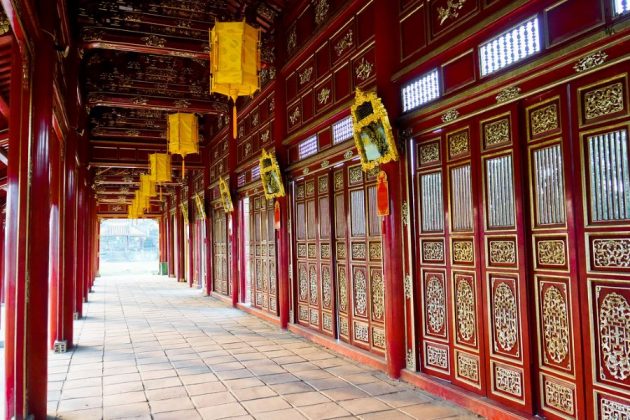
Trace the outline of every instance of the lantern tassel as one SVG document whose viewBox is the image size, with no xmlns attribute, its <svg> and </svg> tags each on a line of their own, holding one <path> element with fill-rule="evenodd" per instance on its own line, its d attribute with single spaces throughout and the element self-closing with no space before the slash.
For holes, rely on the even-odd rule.
<svg viewBox="0 0 630 420">
<path fill-rule="evenodd" d="M 237 114 L 236 101 L 237 97 L 232 97 L 233 101 L 233 119 L 232 117 L 233 123 L 233 138 L 236 139 L 237 137 Z"/>
<path fill-rule="evenodd" d="M 182 181 L 184 180 L 185 176 L 185 158 L 186 157 L 182 156 Z"/>
</svg>

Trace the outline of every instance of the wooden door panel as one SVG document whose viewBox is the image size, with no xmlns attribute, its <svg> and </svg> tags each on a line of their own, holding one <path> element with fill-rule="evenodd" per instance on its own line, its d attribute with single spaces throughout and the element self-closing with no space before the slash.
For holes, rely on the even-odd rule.
<svg viewBox="0 0 630 420">
<path fill-rule="evenodd" d="M 275 232 L 273 218 L 274 200 L 266 200 L 263 194 L 250 196 L 250 217 L 252 230 L 250 234 L 250 270 L 255 280 L 252 284 L 253 303 L 255 307 L 266 311 L 274 315 L 278 315 L 277 296 L 276 248 Z"/>
<path fill-rule="evenodd" d="M 213 211 L 213 273 L 213 285 L 215 291 L 224 295 L 229 296 L 231 291 L 231 283 L 229 280 L 229 266 L 230 250 L 227 232 L 227 216 L 224 211 L 219 209 Z"/>
</svg>

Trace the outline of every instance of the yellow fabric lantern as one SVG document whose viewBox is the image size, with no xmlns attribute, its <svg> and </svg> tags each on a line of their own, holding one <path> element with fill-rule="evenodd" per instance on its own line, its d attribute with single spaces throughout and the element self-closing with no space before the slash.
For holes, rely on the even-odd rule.
<svg viewBox="0 0 630 420">
<path fill-rule="evenodd" d="M 171 158 L 169 154 L 165 153 L 155 153 L 149 155 L 149 162 L 151 178 L 153 182 L 158 183 L 171 182 L 172 178 L 171 173 Z"/>
<path fill-rule="evenodd" d="M 184 173 L 185 167 L 184 160 L 186 155 L 199 153 L 199 137 L 198 120 L 196 114 L 184 113 L 168 114 L 167 127 L 167 131 L 168 153 L 173 154 L 177 154 L 182 156 L 182 178 Z"/>
<path fill-rule="evenodd" d="M 142 195 L 148 197 L 153 197 L 157 195 L 156 186 L 155 182 L 152 179 L 150 174 L 140 174 L 140 190 Z"/>
<path fill-rule="evenodd" d="M 226 95 L 233 99 L 234 103 L 233 112 L 233 137 L 237 137 L 237 121 L 236 100 L 238 96 L 251 96 L 261 87 L 258 74 L 260 70 L 260 30 L 251 26 L 244 22 L 216 22 L 214 27 L 210 32 L 210 50 L 211 72 L 210 89 L 211 93 L 218 93 Z"/>
</svg>

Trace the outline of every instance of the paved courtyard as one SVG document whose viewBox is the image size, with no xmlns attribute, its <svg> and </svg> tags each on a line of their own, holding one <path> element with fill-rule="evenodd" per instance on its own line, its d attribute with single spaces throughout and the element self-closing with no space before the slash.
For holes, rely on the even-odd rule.
<svg viewBox="0 0 630 420">
<path fill-rule="evenodd" d="M 303 419 L 350 418 L 373 419 L 408 419 L 479 418 L 463 409 L 427 394 L 405 383 L 389 380 L 386 375 L 339 356 L 294 334 L 282 331 L 252 315 L 227 307 L 223 303 L 164 277 L 145 275 L 99 277 L 86 309 L 86 317 L 74 324 L 78 348 L 65 354 L 51 354 L 49 365 L 49 414 L 64 419 L 138 418 L 155 419 Z"/>
</svg>

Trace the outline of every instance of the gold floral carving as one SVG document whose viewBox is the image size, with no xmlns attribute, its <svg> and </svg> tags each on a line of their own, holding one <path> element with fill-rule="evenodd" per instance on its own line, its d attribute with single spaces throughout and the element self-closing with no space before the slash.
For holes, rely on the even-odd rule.
<svg viewBox="0 0 630 420">
<path fill-rule="evenodd" d="M 297 31 L 296 26 L 293 26 L 290 31 L 288 35 L 287 44 L 287 50 L 290 54 L 296 48 L 297 44 Z"/>
<path fill-rule="evenodd" d="M 373 328 L 372 331 L 372 341 L 374 346 L 377 347 L 381 348 L 385 348 L 386 344 L 385 339 L 385 332 L 383 329 L 379 328 Z"/>
<path fill-rule="evenodd" d="M 348 320 L 345 318 L 340 318 L 340 334 L 347 337 L 349 333 L 349 329 Z"/>
<path fill-rule="evenodd" d="M 306 268 L 302 266 L 299 271 L 299 297 L 301 301 L 306 301 L 308 297 L 308 276 Z"/>
<path fill-rule="evenodd" d="M 322 324 L 324 329 L 330 331 L 332 331 L 332 318 L 330 314 L 328 313 L 323 313 L 322 316 Z"/>
<path fill-rule="evenodd" d="M 352 158 L 354 154 L 352 150 L 349 150 L 344 153 L 344 159 L 350 159 Z"/>
<path fill-rule="evenodd" d="M 609 420 L 626 419 L 630 418 L 630 404 L 624 404 L 620 402 L 602 398 L 600 405 L 600 414 L 602 420 Z"/>
<path fill-rule="evenodd" d="M 292 126 L 296 124 L 299 120 L 301 116 L 301 112 L 299 106 L 296 106 L 292 112 L 289 116 L 289 119 L 290 123 Z"/>
<path fill-rule="evenodd" d="M 354 338 L 357 340 L 362 341 L 367 343 L 368 341 L 369 332 L 368 330 L 368 326 L 362 323 L 359 323 L 355 322 L 354 325 Z"/>
<path fill-rule="evenodd" d="M 324 308 L 328 309 L 332 309 L 332 284 L 331 275 L 329 267 L 325 266 L 322 269 L 321 278 L 322 276 L 322 303 Z"/>
<path fill-rule="evenodd" d="M 314 195 L 315 191 L 315 185 L 313 181 L 310 181 L 306 183 L 306 196 L 309 197 Z"/>
<path fill-rule="evenodd" d="M 453 263 L 471 263 L 474 261 L 473 242 L 465 240 L 467 241 L 453 241 Z"/>
<path fill-rule="evenodd" d="M 449 148 L 449 155 L 451 158 L 466 154 L 469 152 L 469 134 L 468 130 L 464 130 L 452 134 L 448 136 Z"/>
<path fill-rule="evenodd" d="M 441 120 L 445 123 L 451 122 L 457 119 L 460 115 L 459 111 L 455 110 L 456 109 L 451 109 L 446 112 L 441 116 Z"/>
<path fill-rule="evenodd" d="M 341 312 L 347 312 L 348 306 L 348 296 L 346 278 L 346 272 L 345 267 L 339 267 L 338 271 L 338 275 L 339 299 L 339 307 Z"/>
<path fill-rule="evenodd" d="M 560 240 L 542 240 L 537 242 L 537 253 L 538 263 L 542 265 L 555 265 L 564 266 L 566 262 L 565 249 L 564 241 Z"/>
<path fill-rule="evenodd" d="M 408 370 L 415 371 L 416 369 L 415 355 L 412 349 L 407 349 L 406 360 L 406 367 Z"/>
<path fill-rule="evenodd" d="M 339 171 L 334 174 L 334 187 L 335 191 L 337 191 L 343 189 L 344 185 L 343 172 Z"/>
<path fill-rule="evenodd" d="M 325 22 L 326 18 L 328 17 L 329 5 L 328 0 L 314 0 L 313 2 L 315 9 L 315 22 L 318 26 Z"/>
<path fill-rule="evenodd" d="M 422 243 L 423 253 L 423 260 L 428 261 L 444 261 L 444 249 L 443 242 L 426 241 Z"/>
<path fill-rule="evenodd" d="M 506 118 L 504 118 L 499 120 L 485 124 L 484 127 L 484 142 L 486 147 L 491 147 L 496 146 L 510 142 L 510 137 L 509 120 Z"/>
<path fill-rule="evenodd" d="M 467 379 L 475 383 L 479 383 L 479 367 L 478 362 L 475 358 L 468 355 L 464 353 L 457 352 L 457 371 L 459 376 L 463 378 Z"/>
<path fill-rule="evenodd" d="M 354 273 L 353 284 L 354 282 L 354 296 L 355 314 L 362 316 L 367 316 L 367 282 L 365 274 L 362 270 L 356 270 Z"/>
<path fill-rule="evenodd" d="M 406 200 L 402 202 L 401 211 L 401 216 L 403 225 L 408 226 L 410 221 L 410 214 L 409 205 L 407 201 Z"/>
<path fill-rule="evenodd" d="M 574 393 L 573 389 L 563 385 L 558 382 L 546 379 L 544 386 L 544 396 L 546 405 L 553 408 L 561 411 L 570 415 L 574 415 Z"/>
<path fill-rule="evenodd" d="M 603 116 L 620 112 L 624 110 L 624 91 L 622 81 L 589 91 L 584 94 L 584 109 L 586 121 L 587 120 L 598 118 Z"/>
<path fill-rule="evenodd" d="M 349 180 L 350 184 L 355 184 L 359 183 L 363 181 L 363 177 L 361 168 L 358 166 L 354 167 L 352 167 L 348 169 L 349 175 Z"/>
<path fill-rule="evenodd" d="M 428 344 L 426 347 L 426 360 L 427 365 L 444 369 L 448 369 L 448 353 L 447 349 L 433 346 Z"/>
<path fill-rule="evenodd" d="M 316 309 L 311 308 L 310 311 L 310 323 L 314 325 L 318 325 L 319 323 L 319 311 Z"/>
<path fill-rule="evenodd" d="M 166 39 L 163 38 L 152 34 L 153 35 L 145 36 L 147 37 L 142 37 L 141 40 L 146 44 L 144 45 L 155 47 L 164 47 L 166 43 Z"/>
<path fill-rule="evenodd" d="M 459 16 L 459 12 L 463 7 L 466 1 L 467 0 L 448 0 L 445 7 L 438 7 L 437 11 L 438 13 L 438 17 L 440 26 L 444 24 L 450 17 L 454 19 Z"/>
<path fill-rule="evenodd" d="M 349 30 L 336 44 L 334 48 L 338 57 L 339 57 L 349 48 L 353 45 L 353 31 Z"/>
<path fill-rule="evenodd" d="M 412 275 L 406 274 L 404 280 L 404 290 L 405 298 L 407 299 L 411 299 L 413 292 L 413 288 L 411 276 Z"/>
<path fill-rule="evenodd" d="M 310 300 L 311 304 L 317 304 L 318 302 L 318 287 L 317 276 L 316 272 L 315 267 L 310 267 L 309 274 L 310 296 Z"/>
<path fill-rule="evenodd" d="M 514 241 L 506 240 L 490 240 L 489 243 L 489 259 L 492 264 L 506 264 L 510 263 L 512 264 L 516 263 L 516 245 Z"/>
<path fill-rule="evenodd" d="M 630 305 L 625 297 L 615 292 L 606 295 L 602 301 L 599 316 L 600 347 L 604 364 L 612 377 L 623 382 L 630 377 L 630 347 L 628 344 L 628 338 L 630 335 Z M 605 378 L 605 374 L 602 370 L 602 377 Z"/>
<path fill-rule="evenodd" d="M 371 278 L 372 307 L 372 317 L 377 320 L 382 320 L 384 315 L 384 285 L 383 278 L 381 273 L 377 271 L 373 271 Z"/>
<path fill-rule="evenodd" d="M 607 238 L 605 239 L 596 239 L 592 241 L 593 257 L 593 266 L 597 268 L 630 268 L 630 239 L 626 238 L 612 239 L 614 238 Z"/>
<path fill-rule="evenodd" d="M 318 102 L 320 105 L 324 105 L 329 102 L 327 101 L 329 100 L 331 91 L 327 88 L 322 88 L 319 92 L 317 96 Z"/>
<path fill-rule="evenodd" d="M 330 244 L 321 244 L 320 247 L 320 256 L 323 260 L 324 259 L 330 258 Z"/>
<path fill-rule="evenodd" d="M 342 260 L 346 258 L 346 256 L 347 256 L 345 243 L 337 243 L 336 251 L 338 260 Z"/>
<path fill-rule="evenodd" d="M 435 162 L 439 162 L 440 157 L 439 148 L 439 142 L 433 142 L 429 143 L 420 145 L 419 156 L 421 165 L 424 165 Z"/>
<path fill-rule="evenodd" d="M 11 28 L 10 23 L 7 16 L 4 12 L 5 11 L 0 11 L 0 36 L 3 35 L 7 34 L 10 30 Z"/>
<path fill-rule="evenodd" d="M 309 82 L 310 82 L 312 75 L 313 71 L 313 67 L 311 66 L 306 68 L 301 72 L 299 74 L 300 85 L 303 85 Z"/>
<path fill-rule="evenodd" d="M 316 249 L 317 249 L 315 244 L 309 244 L 308 247 L 308 258 L 314 259 L 315 257 L 316 259 Z"/>
<path fill-rule="evenodd" d="M 497 390 L 513 395 L 521 397 L 522 393 L 522 377 L 520 372 L 511 369 L 507 369 L 501 365 L 496 364 L 495 367 L 495 385 Z"/>
<path fill-rule="evenodd" d="M 318 190 L 320 194 L 328 192 L 328 177 L 326 176 L 320 176 L 318 180 Z"/>
<path fill-rule="evenodd" d="M 547 106 L 533 110 L 530 115 L 531 130 L 531 134 L 535 136 L 558 129 L 559 125 L 557 107 L 557 103 L 553 103 Z"/>
<path fill-rule="evenodd" d="M 369 259 L 372 260 L 381 260 L 382 256 L 382 246 L 380 242 L 370 242 L 369 245 Z"/>
<path fill-rule="evenodd" d="M 595 67 L 599 66 L 605 62 L 608 57 L 606 53 L 601 51 L 597 51 L 586 56 L 580 59 L 573 67 L 576 72 L 580 73 L 591 69 Z"/>
<path fill-rule="evenodd" d="M 366 247 L 365 243 L 352 243 L 351 248 L 351 253 L 352 259 L 365 260 L 366 256 Z"/>
<path fill-rule="evenodd" d="M 459 279 L 457 282 L 456 299 L 456 310 L 458 333 L 463 340 L 468 342 L 474 337 L 476 318 L 475 309 L 474 292 L 470 282 L 464 279 Z"/>
<path fill-rule="evenodd" d="M 430 274 L 428 278 L 426 292 L 426 307 L 428 326 L 430 331 L 437 334 L 443 331 L 445 324 L 446 309 L 445 304 L 445 291 L 443 282 L 435 275 Z"/>
<path fill-rule="evenodd" d="M 542 325 L 544 333 L 546 356 L 550 357 L 555 363 L 560 363 L 564 361 L 568 355 L 570 343 L 570 334 L 567 303 L 563 294 L 556 286 L 550 286 L 545 291 L 543 295 L 542 310 Z"/>
<path fill-rule="evenodd" d="M 363 81 L 367 80 L 371 75 L 372 73 L 373 68 L 373 64 L 368 61 L 363 57 L 358 65 L 355 70 L 355 74 L 358 80 Z"/>
<path fill-rule="evenodd" d="M 500 283 L 494 291 L 493 302 L 493 313 L 495 334 L 495 342 L 494 346 L 496 350 L 510 351 L 513 349 L 517 341 L 518 331 L 518 312 L 515 295 L 510 287 L 504 283 Z"/>
<path fill-rule="evenodd" d="M 308 319 L 308 312 L 307 307 L 301 306 L 299 308 L 299 319 L 303 321 L 307 321 Z"/>
<path fill-rule="evenodd" d="M 297 198 L 299 199 L 303 199 L 305 196 L 305 189 L 304 185 L 299 185 L 297 189 Z"/>
<path fill-rule="evenodd" d="M 511 86 L 506 88 L 502 90 L 497 94 L 495 98 L 498 104 L 499 103 L 504 103 L 517 98 L 520 96 L 521 89 L 520 88 L 515 86 Z"/>
</svg>

